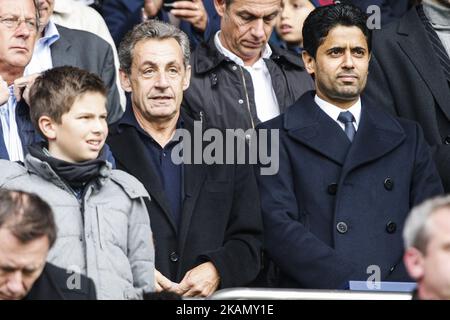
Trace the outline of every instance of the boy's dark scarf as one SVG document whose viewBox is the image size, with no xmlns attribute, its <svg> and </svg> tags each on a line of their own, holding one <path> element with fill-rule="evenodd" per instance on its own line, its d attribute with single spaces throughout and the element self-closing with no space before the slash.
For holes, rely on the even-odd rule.
<svg viewBox="0 0 450 320">
<path fill-rule="evenodd" d="M 41 143 L 42 144 L 36 144 L 29 147 L 29 151 L 32 156 L 44 162 L 48 163 L 58 176 L 71 187 L 74 189 L 79 190 L 84 188 L 88 182 L 92 181 L 100 176 L 100 170 L 106 163 L 106 154 L 104 146 L 101 150 L 97 159 L 87 161 L 79 163 L 72 163 L 52 157 L 45 152 L 46 145 Z"/>
</svg>

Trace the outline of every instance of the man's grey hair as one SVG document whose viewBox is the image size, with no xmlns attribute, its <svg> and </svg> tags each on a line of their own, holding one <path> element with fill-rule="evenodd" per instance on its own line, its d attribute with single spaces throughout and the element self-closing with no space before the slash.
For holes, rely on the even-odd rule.
<svg viewBox="0 0 450 320">
<path fill-rule="evenodd" d="M 404 245 L 406 249 L 413 247 L 425 254 L 428 243 L 432 232 L 430 224 L 430 217 L 435 213 L 441 209 L 446 209 L 450 210 L 450 196 L 441 196 L 428 200 L 413 208 L 406 220 L 403 232 Z"/>
<path fill-rule="evenodd" d="M 183 53 L 184 65 L 186 68 L 189 64 L 190 54 L 190 46 L 188 37 L 185 33 L 173 25 L 163 22 L 155 20 L 150 20 L 143 22 L 136 26 L 129 32 L 126 35 L 120 44 L 119 51 L 120 69 L 130 76 L 134 50 L 137 43 L 144 40 L 157 39 L 155 40 L 175 39 L 181 47 Z"/>
</svg>

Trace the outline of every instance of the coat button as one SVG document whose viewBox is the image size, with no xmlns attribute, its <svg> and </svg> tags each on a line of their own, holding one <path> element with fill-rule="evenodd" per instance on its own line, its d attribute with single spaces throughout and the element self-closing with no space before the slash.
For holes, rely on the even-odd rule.
<svg viewBox="0 0 450 320">
<path fill-rule="evenodd" d="M 397 229 L 396 223 L 390 221 L 390 222 L 387 223 L 386 227 L 386 231 L 391 234 L 396 232 L 396 227 Z"/>
<path fill-rule="evenodd" d="M 384 181 L 384 186 L 386 190 L 391 191 L 393 189 L 394 185 L 394 180 L 389 177 L 387 177 Z"/>
<path fill-rule="evenodd" d="M 344 234 L 348 231 L 348 227 L 346 223 L 344 222 L 339 222 L 336 227 L 338 232 L 342 234 Z"/>
<path fill-rule="evenodd" d="M 450 143 L 450 135 L 449 135 L 443 139 L 444 144 L 449 145 Z"/>
<path fill-rule="evenodd" d="M 332 195 L 336 195 L 337 191 L 337 187 L 338 187 L 337 183 L 332 183 L 328 185 L 327 190 L 328 194 Z"/>
<path fill-rule="evenodd" d="M 176 262 L 179 260 L 179 257 L 177 253 L 176 252 L 172 252 L 170 255 L 170 260 L 175 263 Z"/>
<path fill-rule="evenodd" d="M 243 104 L 244 101 L 241 99 L 239 99 L 238 102 L 239 104 Z"/>
<path fill-rule="evenodd" d="M 237 66 L 235 65 L 233 65 L 232 68 L 233 71 L 236 71 L 237 70 Z"/>
</svg>

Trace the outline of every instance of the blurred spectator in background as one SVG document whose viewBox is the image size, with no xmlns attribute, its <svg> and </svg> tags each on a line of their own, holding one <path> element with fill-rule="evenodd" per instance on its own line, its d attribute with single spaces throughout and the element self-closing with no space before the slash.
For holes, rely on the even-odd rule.
<svg viewBox="0 0 450 320">
<path fill-rule="evenodd" d="M 395 115 L 416 121 L 422 126 L 427 141 L 433 148 L 434 157 L 446 192 L 450 192 L 450 17 L 450 0 L 423 0 L 404 15 L 400 20 L 374 32 L 373 43 L 373 50 L 366 93 L 369 98 L 380 107 Z"/>
<path fill-rule="evenodd" d="M 404 228 L 403 235 L 405 246 L 404 262 L 408 272 L 413 279 L 417 281 L 417 287 L 412 298 L 425 300 L 432 299 L 450 299 L 450 195 L 429 200 L 414 208 L 407 219 Z"/>
<path fill-rule="evenodd" d="M 309 14 L 318 4 L 318 2 L 314 0 L 311 1 L 307 0 L 282 0 L 281 5 L 281 10 L 275 28 L 276 32 L 273 33 L 274 37 L 273 36 L 270 43 L 277 44 L 283 48 L 290 50 L 297 54 L 301 54 L 303 43 L 302 30 L 304 21 Z"/>
<path fill-rule="evenodd" d="M 403 16 L 408 10 L 412 5 L 410 0 L 353 0 L 349 1 L 346 1 L 352 3 L 357 6 L 365 12 L 367 12 L 367 8 L 372 5 L 378 6 L 381 10 L 381 25 L 385 25 L 389 23 L 397 20 Z M 340 2 L 345 2 L 344 0 Z"/>
<path fill-rule="evenodd" d="M 37 0 L 39 4 L 40 20 L 40 29 L 34 50 L 32 59 L 25 69 L 25 75 L 30 75 L 39 73 L 54 67 L 67 65 L 77 67 L 95 73 L 101 77 L 108 89 L 108 122 L 113 122 L 121 117 L 123 111 L 120 105 L 119 94 L 117 87 L 114 59 L 112 48 L 107 42 L 96 35 L 85 31 L 70 29 L 55 24 L 50 19 L 54 9 L 55 0 Z"/>
<path fill-rule="evenodd" d="M 92 7 L 94 9 L 100 13 L 101 13 L 101 9 L 103 1 L 104 0 L 73 0 L 76 1 L 83 5 Z"/>
<path fill-rule="evenodd" d="M 125 94 L 120 84 L 120 80 L 118 76 L 119 68 L 119 61 L 116 47 L 108 28 L 102 16 L 96 11 L 90 7 L 85 5 L 79 1 L 73 0 L 55 0 L 54 10 L 51 19 L 55 24 L 68 28 L 87 31 L 97 35 L 110 44 L 113 52 L 116 74 L 116 83 L 120 98 L 120 104 L 123 110 L 125 110 L 126 104 L 126 99 Z"/>
<path fill-rule="evenodd" d="M 193 49 L 200 41 L 208 40 L 219 29 L 220 23 L 220 18 L 215 10 L 212 0 L 188 0 L 184 1 L 170 0 L 104 0 L 102 8 L 104 17 L 117 47 L 118 47 L 124 35 L 136 25 L 146 20 L 155 18 L 162 21 L 171 23 L 179 28 L 187 34 Z"/>
<path fill-rule="evenodd" d="M 95 299 L 95 288 L 92 281 L 84 276 L 72 273 L 46 262 L 48 252 L 55 242 L 57 232 L 52 211 L 49 205 L 35 194 L 19 191 L 0 189 L 0 300 L 24 299 L 37 300 Z M 75 280 L 77 276 L 79 281 L 70 281 Z"/>
<path fill-rule="evenodd" d="M 24 71 L 32 56 L 39 25 L 39 13 L 37 9 L 37 0 L 0 0 L 0 135 L 0 159 L 7 159 L 13 161 L 23 161 L 29 145 L 41 139 L 35 132 L 29 118 L 29 108 L 26 102 L 29 89 L 33 77 L 23 77 Z"/>
</svg>

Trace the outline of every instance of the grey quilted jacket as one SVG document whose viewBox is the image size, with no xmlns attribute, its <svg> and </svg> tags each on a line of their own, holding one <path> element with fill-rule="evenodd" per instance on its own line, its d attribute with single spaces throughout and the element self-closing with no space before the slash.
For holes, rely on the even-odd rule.
<svg viewBox="0 0 450 320">
<path fill-rule="evenodd" d="M 25 167 L 0 159 L 0 188 L 21 190 L 37 194 L 50 204 L 54 212 L 58 231 L 57 241 L 50 251 L 47 260 L 60 267 L 79 272 L 91 278 L 95 282 L 98 299 L 140 299 L 144 292 L 154 291 L 154 249 L 149 218 L 144 201 L 148 194 L 140 182 L 130 175 L 120 170 L 111 170 L 109 163 L 101 169 L 101 178 L 87 186 L 83 197 L 79 200 L 71 188 L 61 180 L 48 164 L 28 154 L 25 160 Z M 68 287 L 76 285 L 76 278 Z"/>
</svg>

